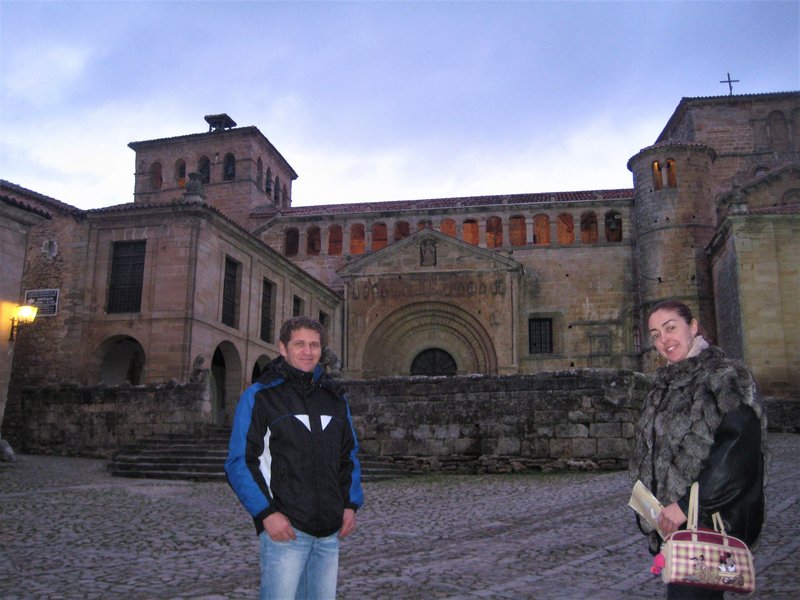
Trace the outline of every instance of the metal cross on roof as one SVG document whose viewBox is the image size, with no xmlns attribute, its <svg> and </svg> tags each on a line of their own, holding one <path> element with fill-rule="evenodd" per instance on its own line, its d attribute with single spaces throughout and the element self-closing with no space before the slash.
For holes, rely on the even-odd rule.
<svg viewBox="0 0 800 600">
<path fill-rule="evenodd" d="M 739 82 L 739 80 L 732 80 L 730 76 L 730 73 L 727 73 L 727 79 L 725 80 L 721 80 L 720 83 L 728 83 L 729 87 L 729 95 L 733 95 L 732 87 L 732 83 L 735 82 Z"/>
</svg>

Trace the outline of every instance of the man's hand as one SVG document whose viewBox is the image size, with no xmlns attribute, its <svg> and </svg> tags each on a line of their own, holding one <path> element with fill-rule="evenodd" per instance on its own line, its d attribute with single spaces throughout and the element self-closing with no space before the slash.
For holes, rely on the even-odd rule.
<svg viewBox="0 0 800 600">
<path fill-rule="evenodd" d="M 659 513 L 657 523 L 659 528 L 664 534 L 668 535 L 679 529 L 679 527 L 687 521 L 687 517 L 676 502 L 663 508 Z"/>
<path fill-rule="evenodd" d="M 268 535 L 275 542 L 281 542 L 295 540 L 296 536 L 294 530 L 286 516 L 279 512 L 275 512 L 266 517 L 262 522 Z"/>
<path fill-rule="evenodd" d="M 354 530 L 356 526 L 355 511 L 349 508 L 346 508 L 343 513 L 342 525 L 339 534 L 338 538 L 343 538 L 350 534 Z"/>
</svg>

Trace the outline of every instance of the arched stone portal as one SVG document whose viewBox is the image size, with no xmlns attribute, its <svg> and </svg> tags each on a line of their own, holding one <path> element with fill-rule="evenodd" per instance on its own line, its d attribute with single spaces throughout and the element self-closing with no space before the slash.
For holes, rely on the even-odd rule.
<svg viewBox="0 0 800 600">
<path fill-rule="evenodd" d="M 141 344 L 132 337 L 124 335 L 110 337 L 101 344 L 96 353 L 100 360 L 100 381 L 107 385 L 117 385 L 127 382 L 133 385 L 139 385 L 143 383 L 143 379 L 145 364 L 145 352 Z"/>
<path fill-rule="evenodd" d="M 450 354 L 456 363 L 458 374 L 480 373 L 487 374 L 497 374 L 497 359 L 491 336 L 477 319 L 458 306 L 439 302 L 423 302 L 406 305 L 389 315 L 375 327 L 358 356 L 362 357 L 361 369 L 364 378 L 410 374 L 413 360 L 423 351 L 434 348 L 438 348 Z"/>
<path fill-rule="evenodd" d="M 218 425 L 231 425 L 239 395 L 241 394 L 242 364 L 239 353 L 231 342 L 222 342 L 215 350 L 212 360 L 209 384 L 212 396 L 212 407 L 214 418 L 214 423 Z"/>
</svg>

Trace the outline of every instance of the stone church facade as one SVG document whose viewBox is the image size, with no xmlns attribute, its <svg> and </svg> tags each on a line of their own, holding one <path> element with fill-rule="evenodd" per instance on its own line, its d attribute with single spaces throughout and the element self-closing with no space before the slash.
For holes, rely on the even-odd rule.
<svg viewBox="0 0 800 600">
<path fill-rule="evenodd" d="M 634 186 L 629 189 L 500 195 L 292 207 L 292 185 L 298 174 L 257 127 L 240 127 L 227 115 L 208 115 L 208 132 L 135 142 L 135 202 L 85 211 L 3 180 L 1 194 L 51 217 L 30 226 L 20 290 L 59 290 L 58 311 L 31 324 L 16 343 L 11 385 L 71 381 L 81 384 L 168 381 L 186 382 L 207 370 L 215 393 L 214 422 L 229 423 L 237 395 L 277 352 L 276 326 L 293 314 L 307 314 L 324 320 L 344 378 L 367 379 L 397 375 L 512 375 L 585 368 L 654 369 L 644 318 L 649 307 L 666 297 L 684 300 L 696 311 L 710 338 L 751 366 L 764 393 L 796 398 L 800 383 L 800 92 L 682 99 L 657 140 L 628 160 Z"/>
</svg>

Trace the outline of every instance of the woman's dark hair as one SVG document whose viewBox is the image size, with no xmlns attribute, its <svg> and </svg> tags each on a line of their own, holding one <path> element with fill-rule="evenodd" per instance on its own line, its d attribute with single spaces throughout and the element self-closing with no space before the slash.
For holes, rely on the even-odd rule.
<svg viewBox="0 0 800 600">
<path fill-rule="evenodd" d="M 666 300 L 658 303 L 653 307 L 650 310 L 648 314 L 648 320 L 656 312 L 663 309 L 673 311 L 680 315 L 684 319 L 687 324 L 690 324 L 694 317 L 690 308 L 685 304 L 676 300 Z"/>
<path fill-rule="evenodd" d="M 326 346 L 326 331 L 323 325 L 318 321 L 310 317 L 304 316 L 299 316 L 290 319 L 284 322 L 280 330 L 279 339 L 286 347 L 289 343 L 294 331 L 303 328 L 313 330 L 319 334 L 322 349 Z"/>
</svg>

